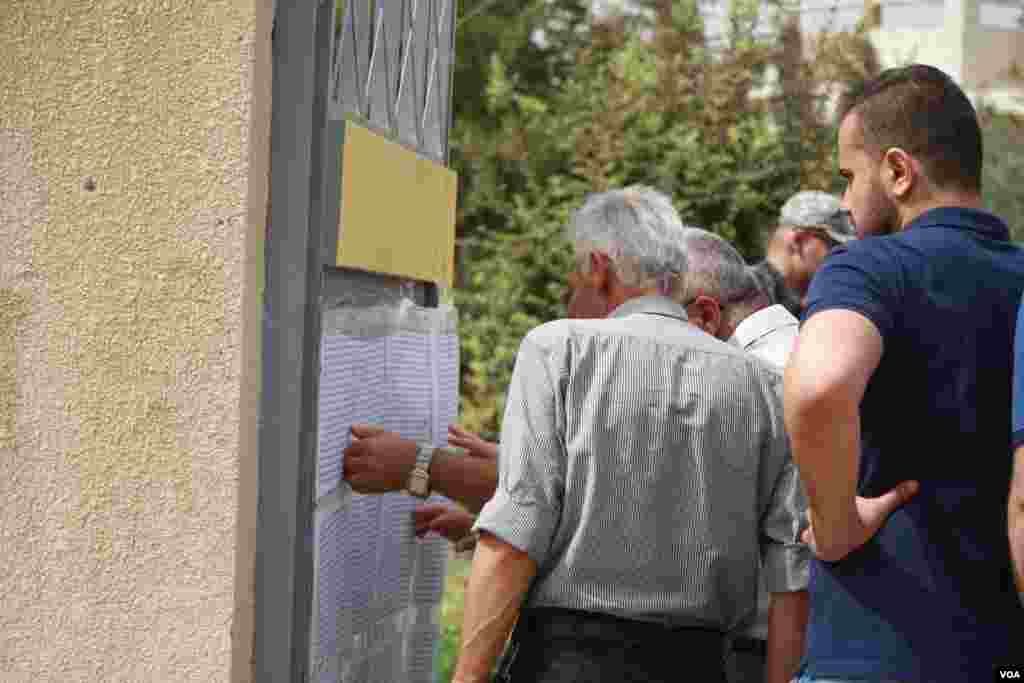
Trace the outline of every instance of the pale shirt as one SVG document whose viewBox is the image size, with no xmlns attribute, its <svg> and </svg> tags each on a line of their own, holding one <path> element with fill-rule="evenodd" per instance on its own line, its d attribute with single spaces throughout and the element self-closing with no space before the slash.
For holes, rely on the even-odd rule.
<svg viewBox="0 0 1024 683">
<path fill-rule="evenodd" d="M 783 305 L 775 304 L 762 309 L 744 319 L 738 326 L 729 341 L 768 364 L 779 373 L 783 372 L 795 344 L 799 329 L 799 321 Z"/>
<path fill-rule="evenodd" d="M 558 320 L 531 330 L 520 347 L 509 390 L 500 443 L 498 487 L 479 515 L 474 530 L 486 531 L 529 555 L 539 568 L 523 607 L 554 607 L 595 612 L 678 627 L 690 626 L 729 631 L 755 610 L 760 546 L 764 579 L 773 591 L 790 591 L 802 586 L 806 578 L 799 575 L 805 549 L 799 542 L 801 511 L 797 479 L 785 437 L 778 374 L 747 354 L 687 323 L 684 309 L 665 297 L 643 297 L 625 303 L 604 320 Z"/>
<path fill-rule="evenodd" d="M 799 330 L 799 321 L 784 306 L 776 304 L 765 308 L 749 316 L 739 324 L 729 342 L 741 348 L 766 363 L 781 374 L 783 372 L 794 347 Z M 762 579 L 759 583 L 757 611 L 755 617 L 748 627 L 740 630 L 741 635 L 766 640 L 768 632 L 768 618 L 769 596 Z M 802 586 L 797 589 L 807 589 L 809 555 L 805 555 L 798 575 L 803 577 Z"/>
</svg>

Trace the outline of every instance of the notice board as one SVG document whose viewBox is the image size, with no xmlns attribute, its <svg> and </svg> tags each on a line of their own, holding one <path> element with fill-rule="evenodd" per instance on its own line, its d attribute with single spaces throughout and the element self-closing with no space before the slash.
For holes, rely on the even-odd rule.
<svg viewBox="0 0 1024 683">
<path fill-rule="evenodd" d="M 440 607 L 446 569 L 447 541 L 439 537 L 414 538 L 412 512 L 421 501 L 405 494 L 359 495 L 342 480 L 342 453 L 351 440 L 349 428 L 354 422 L 378 425 L 415 441 L 445 445 L 448 425 L 457 419 L 459 364 L 456 315 L 453 307 L 422 308 L 405 299 L 397 305 L 345 306 L 324 311 L 322 324 L 317 471 L 317 497 L 314 525 L 314 593 L 310 644 L 312 680 L 318 683 L 433 683 L 433 655 L 438 641 Z M 437 495 L 427 502 L 449 502 Z"/>
</svg>

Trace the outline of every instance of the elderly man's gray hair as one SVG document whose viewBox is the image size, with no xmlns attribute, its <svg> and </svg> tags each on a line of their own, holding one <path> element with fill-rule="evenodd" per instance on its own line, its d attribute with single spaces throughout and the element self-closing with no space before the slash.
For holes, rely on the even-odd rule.
<svg viewBox="0 0 1024 683">
<path fill-rule="evenodd" d="M 762 293 L 739 252 L 727 241 L 714 233 L 698 228 L 685 228 L 682 243 L 689 265 L 683 293 L 683 304 L 688 303 L 701 294 L 715 299 L 723 306 L 733 306 L 732 310 L 726 310 L 727 316 L 735 322 L 737 315 L 747 316 L 762 298 Z"/>
<path fill-rule="evenodd" d="M 614 265 L 619 278 L 627 286 L 643 288 L 655 287 L 664 295 L 677 296 L 687 267 L 686 259 L 680 243 L 684 227 L 668 196 L 642 185 L 590 195 L 573 216 L 568 226 L 568 236 L 576 251 L 577 263 L 583 273 L 589 271 L 589 255 L 596 250 L 606 253 Z"/>
</svg>

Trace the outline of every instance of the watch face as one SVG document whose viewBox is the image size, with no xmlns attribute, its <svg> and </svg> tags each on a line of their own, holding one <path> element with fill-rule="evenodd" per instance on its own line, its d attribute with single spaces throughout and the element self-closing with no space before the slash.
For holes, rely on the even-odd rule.
<svg viewBox="0 0 1024 683">
<path fill-rule="evenodd" d="M 410 476 L 410 479 L 408 483 L 408 490 L 414 495 L 421 497 L 426 497 L 428 493 L 428 479 L 422 471 L 414 470 Z"/>
</svg>

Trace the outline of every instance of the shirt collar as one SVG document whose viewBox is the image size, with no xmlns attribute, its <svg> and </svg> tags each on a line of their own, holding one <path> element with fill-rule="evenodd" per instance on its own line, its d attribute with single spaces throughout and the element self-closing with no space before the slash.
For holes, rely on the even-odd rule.
<svg viewBox="0 0 1024 683">
<path fill-rule="evenodd" d="M 636 314 L 653 314 L 676 318 L 685 322 L 689 319 L 683 307 L 671 299 L 660 295 L 648 295 L 634 298 L 626 301 L 614 309 L 607 317 L 612 318 L 624 317 Z"/>
<path fill-rule="evenodd" d="M 790 326 L 797 326 L 800 322 L 783 305 L 775 304 L 760 310 L 750 315 L 739 324 L 730 340 L 744 349 L 766 335 L 771 333 L 780 328 Z"/>
<path fill-rule="evenodd" d="M 986 211 L 968 208 L 956 207 L 945 207 L 928 210 L 907 225 L 906 230 L 930 227 L 938 227 L 957 228 L 971 230 L 991 239 L 1009 240 L 1009 231 L 1007 225 L 998 217 Z"/>
</svg>

